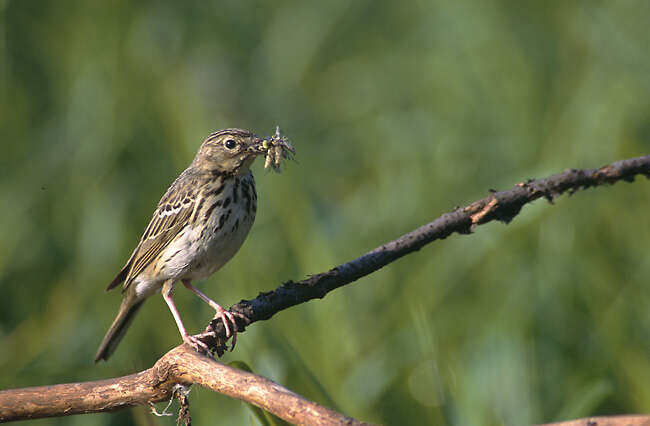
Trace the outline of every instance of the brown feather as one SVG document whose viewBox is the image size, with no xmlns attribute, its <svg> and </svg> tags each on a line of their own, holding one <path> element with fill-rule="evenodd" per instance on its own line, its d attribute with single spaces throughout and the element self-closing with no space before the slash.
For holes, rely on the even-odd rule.
<svg viewBox="0 0 650 426">
<path fill-rule="evenodd" d="M 196 188 L 189 187 L 185 188 L 179 188 L 179 182 L 191 182 L 191 179 L 187 179 L 188 169 L 170 186 L 166 193 L 161 199 L 138 245 L 124 267 L 107 288 L 107 291 L 124 282 L 122 292 L 126 291 L 133 280 L 140 273 L 172 242 L 184 227 L 188 225 L 189 221 L 197 205 L 196 198 Z M 190 203 L 180 203 L 179 200 L 189 199 Z M 174 204 L 180 204 L 179 208 L 173 209 Z"/>
</svg>

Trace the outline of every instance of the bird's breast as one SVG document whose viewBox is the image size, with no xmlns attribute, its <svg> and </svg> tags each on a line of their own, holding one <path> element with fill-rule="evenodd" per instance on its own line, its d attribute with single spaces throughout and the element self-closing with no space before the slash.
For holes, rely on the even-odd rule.
<svg viewBox="0 0 650 426">
<path fill-rule="evenodd" d="M 257 198 L 252 173 L 244 176 L 234 176 L 217 183 L 214 188 L 207 188 L 202 192 L 197 201 L 201 208 L 197 210 L 194 221 L 189 222 L 186 236 L 175 241 L 169 252 L 174 253 L 180 249 L 187 255 L 180 256 L 176 264 L 172 262 L 168 267 L 175 268 L 179 273 L 179 279 L 199 280 L 208 277 L 220 268 L 232 258 L 243 244 L 255 220 Z"/>
</svg>

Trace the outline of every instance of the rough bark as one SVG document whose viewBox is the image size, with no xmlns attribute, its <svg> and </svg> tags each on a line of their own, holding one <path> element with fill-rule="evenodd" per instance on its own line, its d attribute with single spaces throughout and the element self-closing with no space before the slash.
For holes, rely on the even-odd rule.
<svg viewBox="0 0 650 426">
<path fill-rule="evenodd" d="M 335 267 L 326 272 L 312 275 L 298 282 L 288 281 L 273 291 L 259 294 L 255 299 L 241 301 L 230 309 L 243 314 L 250 320 L 237 319 L 238 330 L 243 331 L 246 326 L 258 321 L 267 320 L 280 311 L 316 298 L 322 298 L 330 291 L 355 281 L 420 248 L 436 240 L 444 239 L 454 233 L 469 234 L 478 226 L 496 220 L 507 224 L 517 216 L 525 205 L 543 197 L 551 203 L 566 191 L 571 195 L 582 189 L 614 184 L 620 181 L 633 182 L 637 175 L 643 175 L 650 179 L 650 155 L 620 161 L 595 169 L 569 169 L 561 173 L 542 179 L 531 179 L 517 184 L 511 189 L 501 192 L 491 191 L 487 197 L 443 215 L 431 222 L 390 242 L 386 243 L 355 259 Z M 221 356 L 226 347 L 225 331 L 221 319 L 213 320 L 201 338 Z"/>
<path fill-rule="evenodd" d="M 361 425 L 365 424 L 308 400 L 263 377 L 222 364 L 191 349 L 186 345 L 180 345 L 166 354 L 151 368 L 142 372 L 118 378 L 89 382 L 64 384 L 0 391 L 0 422 L 87 413 L 104 412 L 137 405 L 144 405 L 169 400 L 179 386 L 198 384 L 219 393 L 251 403 L 291 423 L 309 425 L 343 424 L 350 425 Z"/>
<path fill-rule="evenodd" d="M 4 421 L 115 410 L 124 407 L 168 400 L 178 386 L 196 383 L 216 391 L 254 404 L 290 422 L 298 424 L 363 424 L 305 399 L 266 379 L 226 366 L 193 351 L 184 346 L 179 346 L 162 357 L 151 369 L 132 375 L 109 380 L 0 391 L 0 421 Z M 515 185 L 512 189 L 501 192 L 491 191 L 488 196 L 469 205 L 444 214 L 434 221 L 377 248 L 358 258 L 298 282 L 288 281 L 272 292 L 260 293 L 255 299 L 243 300 L 230 309 L 244 314 L 249 321 L 237 318 L 237 328 L 241 333 L 247 325 L 270 318 L 279 311 L 316 298 L 322 298 L 331 291 L 369 274 L 433 241 L 445 238 L 453 233 L 470 234 L 476 226 L 495 220 L 508 223 L 519 213 L 524 205 L 542 197 L 551 202 L 566 191 L 572 194 L 579 190 L 623 181 L 632 182 L 637 175 L 644 175 L 650 178 L 650 155 L 616 162 L 597 169 L 572 169 L 544 179 L 526 181 Z M 648 416 L 624 416 L 582 419 L 557 425 L 650 425 Z M 226 348 L 225 330 L 221 320 L 214 320 L 199 337 L 220 355 Z"/>
</svg>

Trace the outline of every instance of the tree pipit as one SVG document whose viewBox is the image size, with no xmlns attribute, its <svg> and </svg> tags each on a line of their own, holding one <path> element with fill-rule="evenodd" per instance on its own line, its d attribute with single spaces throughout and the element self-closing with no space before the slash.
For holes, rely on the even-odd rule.
<svg viewBox="0 0 650 426">
<path fill-rule="evenodd" d="M 95 360 L 108 359 L 124 335 L 144 301 L 160 290 L 174 318 L 184 342 L 199 350 L 207 350 L 205 344 L 188 334 L 172 299 L 175 282 L 179 281 L 213 308 L 224 323 L 227 337 L 233 336 L 233 348 L 236 340 L 237 327 L 234 317 L 243 315 L 227 311 L 190 283 L 208 277 L 229 261 L 242 245 L 251 228 L 255 218 L 257 197 L 254 180 L 250 167 L 257 156 L 267 156 L 265 167 L 271 166 L 278 172 L 281 158 L 290 158 L 295 151 L 277 129 L 275 135 L 262 139 L 248 131 L 239 129 L 226 129 L 211 134 L 202 144 L 192 163 L 172 184 L 160 201 L 137 246 L 123 268 L 108 286 L 107 291 L 116 287 L 123 282 L 123 300 L 118 314 L 99 347 Z"/>
</svg>

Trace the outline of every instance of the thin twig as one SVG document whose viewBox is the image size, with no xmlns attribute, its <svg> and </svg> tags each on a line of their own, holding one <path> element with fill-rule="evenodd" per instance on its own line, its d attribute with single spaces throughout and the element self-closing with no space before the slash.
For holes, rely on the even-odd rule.
<svg viewBox="0 0 650 426">
<path fill-rule="evenodd" d="M 488 196 L 469 205 L 444 214 L 435 220 L 390 242 L 382 245 L 356 259 L 333 268 L 326 272 L 310 276 L 302 281 L 288 281 L 273 291 L 259 294 L 255 299 L 241 301 L 230 309 L 245 315 L 250 320 L 247 324 L 243 319 L 237 317 L 237 325 L 240 332 L 247 326 L 255 322 L 268 319 L 280 311 L 316 298 L 322 298 L 330 291 L 355 281 L 412 252 L 435 240 L 443 239 L 455 232 L 461 234 L 470 234 L 476 226 L 495 220 L 508 223 L 519 213 L 524 205 L 542 197 L 551 202 L 564 193 L 572 194 L 580 190 L 623 181 L 632 182 L 638 174 L 650 178 L 650 155 L 615 162 L 597 169 L 570 169 L 547 178 L 536 180 L 531 179 L 515 185 L 512 189 L 500 192 L 492 191 Z M 220 319 L 214 319 L 199 337 L 220 356 L 226 348 L 225 330 Z"/>
</svg>

